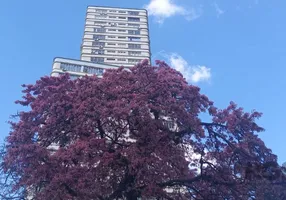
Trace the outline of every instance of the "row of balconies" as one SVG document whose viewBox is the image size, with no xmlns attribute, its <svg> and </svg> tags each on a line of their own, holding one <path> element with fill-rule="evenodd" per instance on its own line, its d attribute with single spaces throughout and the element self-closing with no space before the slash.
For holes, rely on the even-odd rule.
<svg viewBox="0 0 286 200">
<path fill-rule="evenodd" d="M 146 16 L 147 14 L 146 10 L 130 9 L 111 8 L 101 7 L 88 7 L 87 12 L 95 13 L 110 14 L 126 15 L 135 16 Z"/>
<path fill-rule="evenodd" d="M 81 52 L 82 54 L 97 55 L 103 55 L 115 57 L 118 56 L 120 57 L 125 56 L 125 57 L 129 56 L 134 57 L 149 57 L 150 55 L 149 51 L 139 51 L 133 50 L 135 51 L 127 50 L 113 50 L 115 49 L 109 50 L 94 49 L 88 48 L 83 48 Z"/>
<path fill-rule="evenodd" d="M 91 74 L 102 75 L 104 73 L 104 69 L 100 68 L 93 67 L 89 66 L 87 66 L 81 65 L 83 66 L 78 65 L 63 63 L 60 64 L 60 69 L 63 71 L 79 72 Z"/>
<path fill-rule="evenodd" d="M 129 42 L 128 43 L 132 42 L 143 43 L 147 43 L 149 42 L 149 38 L 147 36 L 143 37 L 135 35 L 123 36 L 116 35 L 110 34 L 109 35 L 105 34 L 96 35 L 94 34 L 85 34 L 83 38 L 84 38 L 84 40 L 102 41 L 106 42 L 115 41 L 119 41 L 123 43 Z"/>
<path fill-rule="evenodd" d="M 96 74 L 97 76 L 101 76 L 105 70 L 105 69 L 112 68 L 116 68 L 116 66 L 107 65 L 103 64 L 97 64 L 80 60 L 76 60 L 63 58 L 55 58 L 53 65 L 53 69 L 51 75 L 54 76 L 58 76 L 59 74 L 68 72 L 71 76 L 82 76 L 87 74 L 90 75 Z"/>
<path fill-rule="evenodd" d="M 123 18 L 117 17 L 113 18 L 109 16 L 101 15 L 97 15 L 87 14 L 86 19 L 92 19 L 101 20 L 105 20 L 109 22 L 114 22 L 116 21 L 121 22 L 125 22 L 127 21 L 131 23 L 147 23 L 147 19 L 146 17 L 142 18 L 144 17 L 137 17 L 139 18 L 138 22 L 135 18 L 136 17 L 129 17 Z"/>
<path fill-rule="evenodd" d="M 107 30 L 108 29 L 126 30 L 143 30 L 148 29 L 148 28 L 147 24 L 138 24 L 138 26 L 134 26 L 132 23 L 130 26 L 128 24 L 124 23 L 123 22 L 121 26 L 119 26 L 111 25 L 107 23 L 103 24 L 100 23 L 96 24 L 94 23 L 96 22 L 88 22 L 88 25 L 86 22 L 85 28 L 102 28 Z"/>
<path fill-rule="evenodd" d="M 108 22 L 104 20 L 92 20 L 88 19 L 87 21 L 86 19 L 86 26 L 92 26 L 109 27 L 117 27 L 122 28 L 120 27 L 124 28 L 128 27 L 129 28 L 141 28 L 139 29 L 146 28 L 147 30 L 148 26 L 147 23 L 131 23 L 119 22 L 121 23 L 115 22 Z"/>
<path fill-rule="evenodd" d="M 130 15 L 113 14 L 101 13 L 97 13 L 87 12 L 87 16 L 95 16 L 95 18 L 101 18 L 105 19 L 118 20 L 118 19 L 120 20 L 124 19 L 122 20 L 135 21 L 141 21 L 143 19 L 147 19 L 147 16 L 145 15 L 140 15 L 142 16 L 136 15 L 138 16 Z"/>
<path fill-rule="evenodd" d="M 133 45 L 133 43 L 127 43 L 123 45 L 121 44 L 123 43 L 116 43 L 111 41 L 107 42 L 100 42 L 98 45 L 93 43 L 93 41 L 83 41 L 82 46 L 83 47 L 96 47 L 101 49 L 110 48 L 115 48 L 119 50 L 120 49 L 127 49 L 134 50 L 132 49 L 145 50 L 149 50 L 149 43 L 138 43 Z"/>
<path fill-rule="evenodd" d="M 83 54 L 81 57 L 81 60 L 92 62 L 96 62 L 101 63 L 112 65 L 121 66 L 126 66 L 126 64 L 129 65 L 134 66 L 134 64 L 136 64 L 145 59 L 151 59 L 148 57 L 129 57 L 111 56 L 105 56 L 101 57 L 101 55 L 92 56 Z"/>
<path fill-rule="evenodd" d="M 85 27 L 85 32 L 94 33 L 100 33 L 104 34 L 107 33 L 121 35 L 125 36 L 127 35 L 134 36 L 138 35 L 137 36 L 143 35 L 147 36 L 149 35 L 148 30 L 149 29 L 136 29 L 135 30 L 139 30 L 140 32 L 140 34 L 130 34 L 129 35 L 128 30 L 132 30 L 131 29 L 125 29 L 126 30 L 122 29 L 111 28 L 103 28 L 100 30 L 97 29 L 92 27 Z M 118 31 L 120 30 L 125 30 L 123 31 Z M 135 29 L 132 29 L 133 30 Z"/>
</svg>

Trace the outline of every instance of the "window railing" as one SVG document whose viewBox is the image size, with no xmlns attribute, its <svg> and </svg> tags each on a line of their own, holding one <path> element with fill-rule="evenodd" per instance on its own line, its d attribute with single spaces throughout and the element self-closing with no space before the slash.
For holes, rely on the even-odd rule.
<svg viewBox="0 0 286 200">
<path fill-rule="evenodd" d="M 104 54 L 104 50 L 98 49 L 93 49 L 91 52 L 91 54 L 95 54 L 102 55 Z"/>
<path fill-rule="evenodd" d="M 103 42 L 99 42 L 95 41 L 97 42 L 92 42 L 92 46 L 97 46 L 102 47 L 100 46 L 104 47 L 105 45 L 105 43 Z"/>
<path fill-rule="evenodd" d="M 139 12 L 137 11 L 128 11 L 128 14 L 131 15 L 139 15 Z"/>
<path fill-rule="evenodd" d="M 140 49 L 141 47 L 141 45 L 139 44 L 128 44 L 128 48 L 131 49 Z"/>
<path fill-rule="evenodd" d="M 142 60 L 136 59 L 128 59 L 128 63 L 134 63 L 135 64 L 140 62 Z"/>
<path fill-rule="evenodd" d="M 128 26 L 131 27 L 140 27 L 140 24 L 136 24 L 128 23 Z"/>
<path fill-rule="evenodd" d="M 99 13 L 106 13 L 108 11 L 104 9 L 96 9 L 95 11 Z"/>
<path fill-rule="evenodd" d="M 105 38 L 105 36 L 103 35 L 93 35 L 93 39 L 96 40 L 104 40 Z"/>
<path fill-rule="evenodd" d="M 128 17 L 128 21 L 137 22 L 141 21 L 140 20 L 140 18 L 132 17 Z"/>
<path fill-rule="evenodd" d="M 95 27 L 94 32 L 102 33 L 106 32 L 106 29 L 104 28 L 96 28 Z"/>
<path fill-rule="evenodd" d="M 134 56 L 138 56 L 141 55 L 141 52 L 131 51 L 130 52 L 129 50 L 128 55 Z"/>
<path fill-rule="evenodd" d="M 141 41 L 141 38 L 139 37 L 128 37 L 128 40 L 131 41 Z"/>
<path fill-rule="evenodd" d="M 140 30 L 128 30 L 128 34 L 137 35 L 141 34 L 140 33 Z"/>
<path fill-rule="evenodd" d="M 103 63 L 104 62 L 104 58 L 98 57 L 92 57 L 91 60 L 91 62 L 96 63 Z"/>
</svg>

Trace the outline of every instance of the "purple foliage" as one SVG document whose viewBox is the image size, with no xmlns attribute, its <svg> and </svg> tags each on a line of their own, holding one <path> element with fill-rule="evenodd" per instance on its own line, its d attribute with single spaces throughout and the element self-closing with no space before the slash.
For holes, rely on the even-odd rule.
<svg viewBox="0 0 286 200">
<path fill-rule="evenodd" d="M 18 178 L 13 185 L 15 190 L 25 188 L 36 199 L 44 200 L 57 199 L 77 199 L 81 200 L 104 199 L 174 199 L 203 199 L 207 200 L 224 199 L 285 199 L 283 185 L 284 179 L 277 164 L 276 157 L 256 134 L 264 130 L 254 121 L 262 115 L 258 112 L 246 113 L 233 102 L 225 109 L 217 109 L 207 97 L 201 94 L 199 88 L 188 84 L 180 73 L 171 68 L 165 62 L 157 61 L 157 66 L 151 66 L 145 61 L 129 70 L 122 69 L 109 70 L 100 78 L 87 76 L 76 80 L 70 80 L 68 75 L 57 77 L 43 77 L 33 85 L 24 85 L 24 99 L 16 102 L 22 105 L 31 107 L 30 111 L 21 112 L 19 122 L 11 122 L 12 130 L 8 137 L 2 166 L 6 173 L 14 173 Z M 211 122 L 202 122 L 198 115 L 203 112 L 213 117 Z M 174 124 L 171 128 L 166 126 L 167 122 Z"/>
</svg>

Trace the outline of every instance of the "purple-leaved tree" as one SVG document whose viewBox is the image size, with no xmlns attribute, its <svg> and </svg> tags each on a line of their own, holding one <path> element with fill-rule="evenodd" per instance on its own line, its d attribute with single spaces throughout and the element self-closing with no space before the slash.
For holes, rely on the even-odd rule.
<svg viewBox="0 0 286 200">
<path fill-rule="evenodd" d="M 256 134 L 264 130 L 254 122 L 262 114 L 255 111 L 248 113 L 232 102 L 226 109 L 217 109 L 210 100 L 199 92 L 199 88 L 188 84 L 180 73 L 171 68 L 165 62 L 157 61 L 157 66 L 150 66 L 146 60 L 129 70 L 121 68 L 106 71 L 102 78 L 86 76 L 76 80 L 70 80 L 68 74 L 58 77 L 43 77 L 33 85 L 24 85 L 24 98 L 16 103 L 30 107 L 29 111 L 19 112 L 19 120 L 12 122 L 10 135 L 6 139 L 5 146 L 1 152 L 1 199 L 22 199 L 27 198 L 41 200 L 103 200 L 124 199 L 128 200 L 141 199 L 169 199 L 216 200 L 285 199 L 285 178 L 282 174 L 275 155 L 264 144 Z M 209 114 L 211 120 L 206 123 L 199 118 L 201 113 Z"/>
</svg>

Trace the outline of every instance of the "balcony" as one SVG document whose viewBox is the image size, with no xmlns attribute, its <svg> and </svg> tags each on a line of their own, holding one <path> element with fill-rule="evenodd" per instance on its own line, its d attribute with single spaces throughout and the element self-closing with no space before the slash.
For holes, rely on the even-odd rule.
<svg viewBox="0 0 286 200">
<path fill-rule="evenodd" d="M 53 76 L 58 76 L 59 74 L 68 73 L 70 74 L 71 78 L 78 77 L 76 76 L 93 75 L 102 76 L 106 68 L 107 69 L 114 68 L 118 68 L 117 66 L 100 63 L 94 63 L 86 61 L 63 58 L 55 58 L 54 60 L 52 73 L 50 74 Z"/>
</svg>

